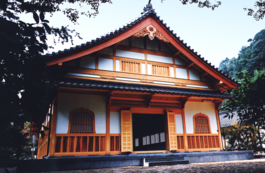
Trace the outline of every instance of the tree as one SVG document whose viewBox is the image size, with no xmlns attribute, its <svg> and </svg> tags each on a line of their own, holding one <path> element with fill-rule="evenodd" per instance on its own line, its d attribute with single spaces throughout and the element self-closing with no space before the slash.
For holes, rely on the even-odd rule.
<svg viewBox="0 0 265 173">
<path fill-rule="evenodd" d="M 43 52 L 48 49 L 47 40 L 47 35 L 55 35 L 60 42 L 72 41 L 74 33 L 79 38 L 79 34 L 67 28 L 68 27 L 54 28 L 49 26 L 49 21 L 44 18 L 48 14 L 52 14 L 58 11 L 62 11 L 72 22 L 76 22 L 79 16 L 79 12 L 73 8 L 61 9 L 60 5 L 64 3 L 79 3 L 91 7 L 90 11 L 81 12 L 82 15 L 94 16 L 98 14 L 99 5 L 102 3 L 111 3 L 110 0 L 100 0 L 95 1 L 87 0 L 52 0 L 48 1 L 44 0 L 1 0 L 0 3 L 0 66 L 0 74 L 1 78 L 0 87 L 0 146 L 1 160 L 17 159 L 21 158 L 23 151 L 23 147 L 26 143 L 21 132 L 26 121 L 34 121 L 40 126 L 48 110 L 49 103 L 54 99 L 54 89 L 52 83 L 51 69 L 47 68 L 44 62 Z M 21 21 L 18 15 L 22 13 L 31 13 L 36 23 L 28 23 Z"/>
<path fill-rule="evenodd" d="M 233 90 L 231 93 L 234 99 L 227 102 L 225 107 L 222 108 L 222 110 L 227 110 L 229 111 L 225 117 L 231 118 L 234 116 L 238 116 L 239 120 L 239 125 L 244 126 L 251 132 L 251 139 L 257 138 L 258 145 L 253 144 L 253 149 L 258 150 L 263 150 L 262 144 L 264 143 L 263 139 L 264 135 L 261 133 L 261 129 L 265 130 L 265 94 L 264 90 L 265 86 L 265 69 L 259 71 L 255 70 L 253 75 L 244 71 L 239 73 L 237 77 L 241 79 L 241 84 L 237 90 Z M 238 134 L 242 134 L 242 127 L 241 130 Z M 260 149 L 256 148 L 260 145 Z M 248 132 L 244 134 L 249 134 Z"/>
</svg>

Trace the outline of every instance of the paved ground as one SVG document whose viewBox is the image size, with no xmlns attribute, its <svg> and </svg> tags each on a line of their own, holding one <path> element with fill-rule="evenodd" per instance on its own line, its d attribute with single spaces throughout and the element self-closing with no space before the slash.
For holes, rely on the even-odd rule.
<svg viewBox="0 0 265 173">
<path fill-rule="evenodd" d="M 132 166 L 116 168 L 93 169 L 87 170 L 78 170 L 66 171 L 62 171 L 48 172 L 51 173 L 105 173 L 125 173 L 154 172 L 173 173 L 177 172 L 184 173 L 265 173 L 265 159 L 252 159 L 254 160 L 237 161 L 221 162 L 199 163 L 194 163 L 186 165 L 163 166 L 147 167 L 136 166 Z M 4 172 L 5 171 L 0 169 L 0 173 Z"/>
</svg>

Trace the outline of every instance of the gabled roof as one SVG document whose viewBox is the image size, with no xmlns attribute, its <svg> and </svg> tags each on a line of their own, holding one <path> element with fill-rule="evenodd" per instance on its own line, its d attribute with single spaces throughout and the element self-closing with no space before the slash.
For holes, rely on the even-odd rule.
<svg viewBox="0 0 265 173">
<path fill-rule="evenodd" d="M 65 49 L 64 51 L 60 51 L 56 53 L 49 54 L 46 64 L 48 65 L 52 65 L 71 60 L 85 55 L 90 54 L 112 45 L 117 43 L 131 36 L 147 25 L 151 23 L 154 24 L 157 29 L 164 34 L 173 46 L 188 58 L 201 68 L 214 77 L 232 88 L 237 88 L 238 84 L 235 80 L 220 71 L 210 63 L 202 57 L 189 46 L 182 40 L 168 27 L 166 23 L 164 23 L 153 9 L 151 9 L 140 17 L 134 21 L 106 35 L 91 41 L 69 49 Z"/>
</svg>

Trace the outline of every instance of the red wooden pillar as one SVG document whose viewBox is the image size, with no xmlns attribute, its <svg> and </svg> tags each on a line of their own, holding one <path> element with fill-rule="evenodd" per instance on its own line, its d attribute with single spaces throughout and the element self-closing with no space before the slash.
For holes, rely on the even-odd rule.
<svg viewBox="0 0 265 173">
<path fill-rule="evenodd" d="M 57 117 L 58 107 L 57 109 L 58 103 L 58 92 L 57 90 L 57 95 L 55 100 L 54 101 L 54 108 L 51 120 L 49 121 L 51 121 L 51 125 L 50 129 L 51 133 L 50 134 L 50 149 L 49 149 L 50 151 L 49 152 L 50 156 L 54 156 L 55 152 L 56 138 L 56 127 Z"/>
<path fill-rule="evenodd" d="M 184 148 L 185 151 L 188 151 L 188 144 L 186 130 L 185 114 L 185 105 L 187 101 L 187 99 L 183 100 L 181 102 L 181 111 L 182 117 L 183 131 Z"/>
<path fill-rule="evenodd" d="M 219 117 L 219 112 L 218 112 L 220 104 L 222 103 L 220 102 L 216 103 L 215 104 L 216 118 L 217 122 L 218 132 L 218 136 L 219 142 L 220 150 L 223 150 L 222 144 L 221 131 Z"/>
<path fill-rule="evenodd" d="M 110 107 L 111 106 L 107 105 L 106 114 L 106 154 L 110 154 Z"/>
</svg>

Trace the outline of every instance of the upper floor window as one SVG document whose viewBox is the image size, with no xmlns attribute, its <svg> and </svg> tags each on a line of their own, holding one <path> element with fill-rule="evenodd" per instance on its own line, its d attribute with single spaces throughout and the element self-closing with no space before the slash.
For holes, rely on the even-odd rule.
<svg viewBox="0 0 265 173">
<path fill-rule="evenodd" d="M 121 62 L 121 71 L 128 72 L 136 73 L 140 73 L 141 71 L 140 67 L 141 67 L 140 63 L 136 62 L 122 61 Z"/>
<path fill-rule="evenodd" d="M 89 133 L 91 134 L 95 132 L 95 127 L 94 122 L 95 120 L 94 113 L 91 111 L 90 110 L 81 108 L 82 109 L 79 109 L 75 110 L 70 113 L 69 124 L 69 133 Z"/>
<path fill-rule="evenodd" d="M 157 65 L 152 65 L 152 74 L 154 75 L 165 76 L 169 76 L 169 67 Z"/>
<path fill-rule="evenodd" d="M 194 128 L 195 134 L 209 134 L 210 132 L 210 128 L 209 119 L 206 115 L 200 114 L 198 114 L 194 116 Z"/>
</svg>

